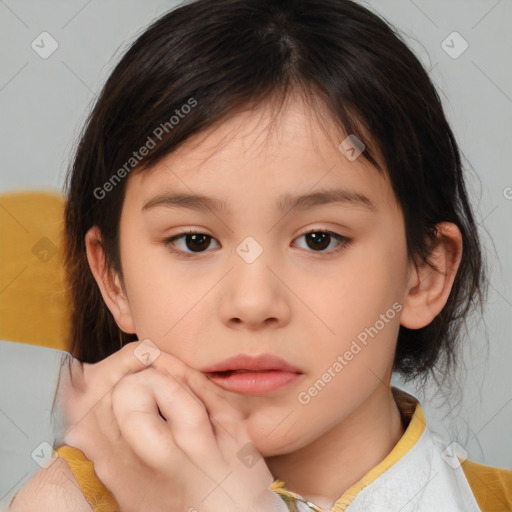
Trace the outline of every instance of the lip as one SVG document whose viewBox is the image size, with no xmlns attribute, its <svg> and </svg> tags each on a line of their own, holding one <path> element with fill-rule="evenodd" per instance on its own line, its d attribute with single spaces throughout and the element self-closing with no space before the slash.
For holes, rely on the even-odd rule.
<svg viewBox="0 0 512 512">
<path fill-rule="evenodd" d="M 206 374 L 208 379 L 225 390 L 243 394 L 261 396 L 281 389 L 291 384 L 299 379 L 303 374 L 277 370 L 261 371 L 247 371 L 243 370 L 231 372 Z"/>
<path fill-rule="evenodd" d="M 294 366 L 281 358 L 271 354 L 262 354 L 253 356 L 246 354 L 238 354 L 222 361 L 214 365 L 200 369 L 204 373 L 211 373 L 229 371 L 241 370 L 264 371 L 275 370 L 293 373 L 304 373 L 301 369 Z"/>
<path fill-rule="evenodd" d="M 292 365 L 279 357 L 269 354 L 264 354 L 256 356 L 252 356 L 245 354 L 239 354 L 214 365 L 201 369 L 213 383 L 226 390 L 239 393 L 253 395 L 262 395 L 276 391 L 298 380 L 303 374 L 302 370 Z"/>
</svg>

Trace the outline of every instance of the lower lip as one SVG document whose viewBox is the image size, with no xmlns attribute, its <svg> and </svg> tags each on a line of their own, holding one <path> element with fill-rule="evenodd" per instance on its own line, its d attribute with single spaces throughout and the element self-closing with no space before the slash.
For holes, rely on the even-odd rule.
<svg viewBox="0 0 512 512">
<path fill-rule="evenodd" d="M 302 374 L 284 371 L 272 370 L 267 371 L 259 371 L 235 372 L 223 374 L 221 373 L 211 374 L 207 375 L 210 380 L 225 390 L 252 395 L 260 395 L 270 393 L 291 384 L 301 377 Z"/>
</svg>

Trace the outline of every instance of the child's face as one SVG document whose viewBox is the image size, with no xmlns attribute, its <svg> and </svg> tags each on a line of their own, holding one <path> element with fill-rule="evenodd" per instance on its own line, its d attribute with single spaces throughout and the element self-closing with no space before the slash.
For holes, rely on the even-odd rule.
<svg viewBox="0 0 512 512">
<path fill-rule="evenodd" d="M 139 339 L 149 338 L 160 348 L 199 370 L 237 354 L 275 354 L 302 370 L 303 374 L 291 384 L 261 396 L 225 391 L 226 398 L 245 413 L 248 430 L 257 447 L 265 455 L 289 452 L 310 443 L 345 419 L 370 396 L 388 391 L 403 301 L 415 278 L 407 259 L 404 220 L 388 181 L 360 157 L 350 162 L 337 147 L 343 139 L 332 130 L 329 139 L 316 120 L 298 102 L 292 103 L 276 126 L 278 130 L 267 139 L 268 110 L 241 113 L 215 129 L 193 138 L 150 171 L 129 176 L 120 224 L 120 252 L 127 298 L 125 315 L 117 319 L 124 330 L 137 333 Z M 280 197 L 315 193 L 321 190 L 342 190 L 363 195 L 374 205 L 345 201 L 284 210 L 278 208 Z M 228 211 L 165 206 L 165 202 L 145 209 L 147 203 L 166 194 L 180 193 L 209 196 L 225 203 Z M 303 233 L 328 230 L 353 240 L 345 247 L 333 236 L 322 245 Z M 165 240 L 189 230 L 210 236 L 197 243 L 198 253 L 190 237 L 184 237 L 167 246 Z"/>
</svg>

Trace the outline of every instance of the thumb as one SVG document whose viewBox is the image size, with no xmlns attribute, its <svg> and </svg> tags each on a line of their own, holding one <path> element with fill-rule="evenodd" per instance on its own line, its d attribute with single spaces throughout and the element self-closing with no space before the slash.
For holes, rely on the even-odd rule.
<svg viewBox="0 0 512 512">
<path fill-rule="evenodd" d="M 160 355 L 160 351 L 148 338 L 141 341 L 135 341 L 127 343 L 117 351 L 106 358 L 94 364 L 82 363 L 82 373 L 83 381 L 87 388 L 93 384 L 96 391 L 100 393 L 108 392 L 111 389 L 126 375 L 137 372 L 145 368 Z"/>
</svg>

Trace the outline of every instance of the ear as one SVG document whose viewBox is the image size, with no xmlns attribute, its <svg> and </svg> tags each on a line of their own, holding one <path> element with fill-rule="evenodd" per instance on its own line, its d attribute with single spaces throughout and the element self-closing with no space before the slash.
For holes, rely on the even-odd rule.
<svg viewBox="0 0 512 512">
<path fill-rule="evenodd" d="M 135 333 L 135 327 L 128 299 L 121 285 L 121 280 L 117 272 L 115 272 L 107 267 L 101 232 L 97 226 L 93 226 L 87 233 L 85 239 L 88 262 L 101 293 L 104 301 L 111 312 L 117 324 L 121 330 L 127 333 Z"/>
<path fill-rule="evenodd" d="M 457 226 L 452 223 L 444 222 L 436 225 L 438 231 L 437 236 L 428 259 L 433 266 L 426 264 L 418 268 L 412 266 L 406 295 L 400 321 L 403 326 L 412 329 L 417 329 L 427 326 L 440 313 L 447 301 L 459 266 L 462 254 L 462 236 Z"/>
</svg>

